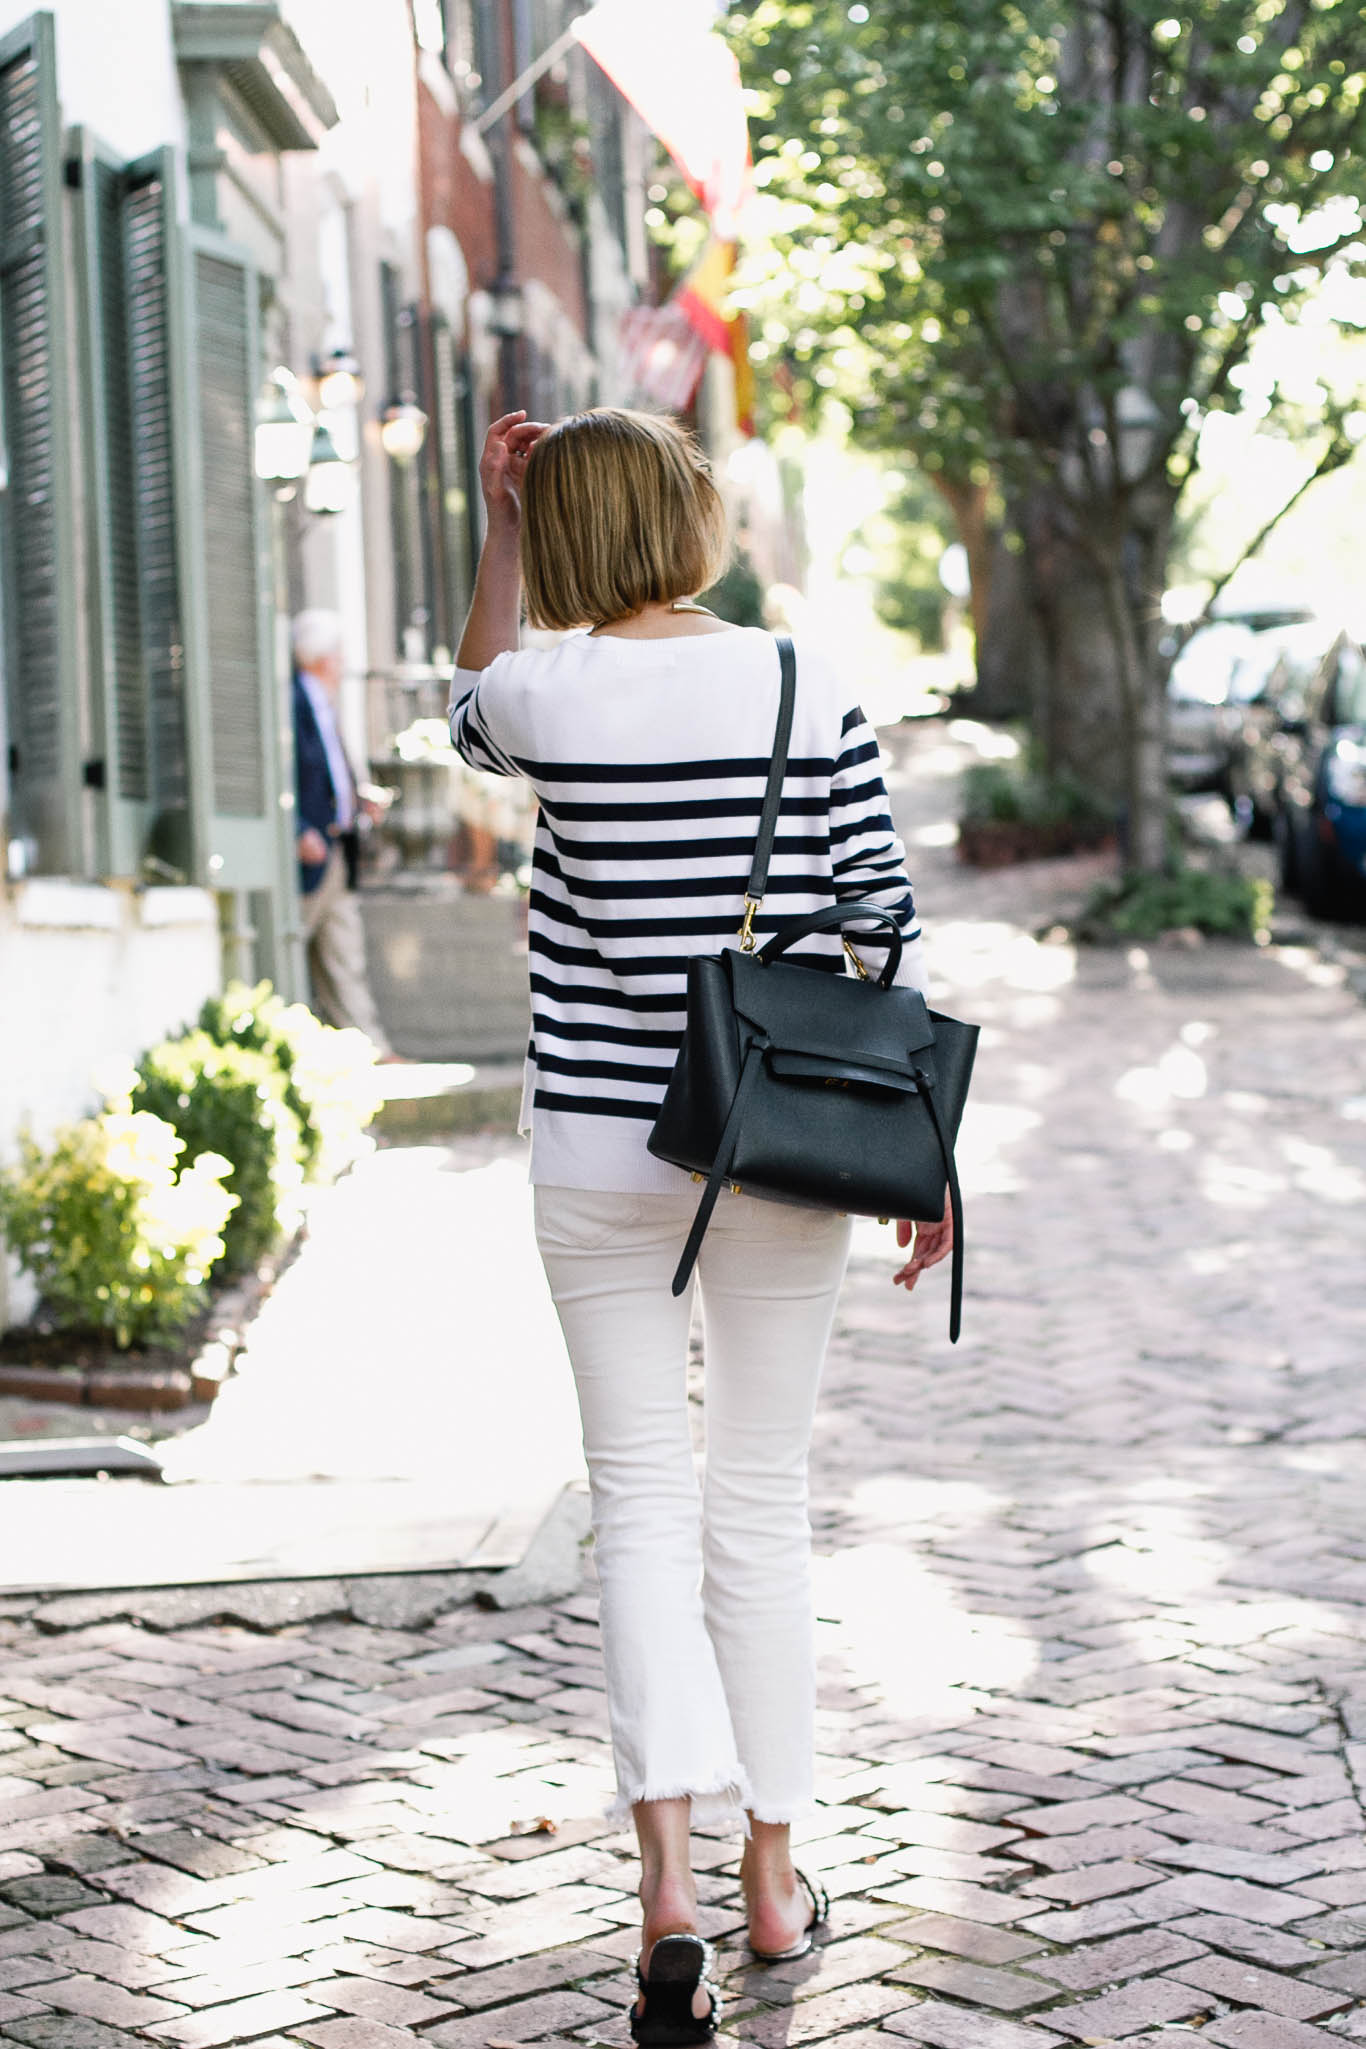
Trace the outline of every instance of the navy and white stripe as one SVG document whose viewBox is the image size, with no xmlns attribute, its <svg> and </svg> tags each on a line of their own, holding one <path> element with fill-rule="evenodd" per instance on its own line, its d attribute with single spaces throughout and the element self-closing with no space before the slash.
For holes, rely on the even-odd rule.
<svg viewBox="0 0 1366 2049">
<path fill-rule="evenodd" d="M 575 635 L 553 648 L 502 655 L 483 673 L 457 672 L 451 722 L 454 745 L 470 766 L 529 779 L 540 801 L 529 912 L 532 1025 L 527 1093 L 534 1181 L 567 1186 L 647 1191 L 683 1186 L 686 1177 L 648 1154 L 644 1145 L 682 1038 L 687 960 L 735 942 L 762 801 L 778 700 L 778 662 L 773 639 L 754 629 L 657 641 Z M 918 929 L 902 846 L 893 829 L 875 734 L 817 653 L 799 648 L 793 737 L 765 903 L 754 924 L 761 939 L 790 917 L 841 901 L 873 900 L 894 912 L 908 943 L 899 980 L 923 985 Z M 838 971 L 843 959 L 836 935 L 806 941 L 800 956 Z"/>
</svg>

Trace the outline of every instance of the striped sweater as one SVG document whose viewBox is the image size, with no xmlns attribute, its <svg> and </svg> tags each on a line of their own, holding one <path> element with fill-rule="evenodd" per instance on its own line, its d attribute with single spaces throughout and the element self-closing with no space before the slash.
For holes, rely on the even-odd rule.
<svg viewBox="0 0 1366 2049">
<path fill-rule="evenodd" d="M 669 1191 L 690 1185 L 681 1171 L 648 1155 L 645 1143 L 682 1038 L 687 959 L 735 943 L 769 763 L 779 694 L 779 665 L 773 637 L 755 628 L 648 641 L 577 633 L 549 649 L 501 654 L 483 673 L 456 671 L 451 721 L 454 746 L 471 767 L 528 779 L 539 800 L 529 913 L 531 1025 L 522 1126 L 531 1130 L 534 1182 L 626 1192 Z M 923 988 L 922 953 L 902 845 L 894 833 L 875 735 L 816 650 L 798 646 L 794 725 L 767 896 L 753 928 L 761 940 L 786 919 L 839 902 L 871 899 L 894 911 L 907 943 L 898 980 Z M 838 970 L 843 960 L 837 935 L 818 935 L 792 955 Z M 870 965 L 882 951 L 868 941 Z"/>
</svg>

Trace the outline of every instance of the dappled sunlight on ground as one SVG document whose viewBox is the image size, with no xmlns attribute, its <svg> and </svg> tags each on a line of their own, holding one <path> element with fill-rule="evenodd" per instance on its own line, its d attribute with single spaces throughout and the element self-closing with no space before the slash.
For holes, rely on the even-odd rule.
<svg viewBox="0 0 1366 2049">
<path fill-rule="evenodd" d="M 1038 1660 L 1031 1636 L 998 1615 L 972 1613 L 956 1599 L 950 1585 L 900 1541 L 853 1546 L 821 1559 L 815 1580 L 818 1615 L 838 1628 L 837 1667 L 846 1685 L 873 1690 L 877 1701 L 898 1718 L 942 1717 L 954 1708 L 953 1688 L 1013 1688 L 1025 1682 Z"/>
</svg>

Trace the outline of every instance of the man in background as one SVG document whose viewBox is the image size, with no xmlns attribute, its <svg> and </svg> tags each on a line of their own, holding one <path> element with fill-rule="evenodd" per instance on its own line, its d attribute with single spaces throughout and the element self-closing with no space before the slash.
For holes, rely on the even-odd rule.
<svg viewBox="0 0 1366 2049">
<path fill-rule="evenodd" d="M 292 632 L 294 662 L 293 707 L 297 786 L 298 845 L 302 918 L 315 1010 L 331 1025 L 361 1029 L 377 1046 L 381 1060 L 395 1058 L 378 1016 L 367 973 L 363 925 L 356 890 L 359 855 L 359 818 L 368 806 L 360 795 L 340 734 L 336 705 L 343 672 L 341 619 L 327 610 L 307 610 L 295 617 Z"/>
</svg>

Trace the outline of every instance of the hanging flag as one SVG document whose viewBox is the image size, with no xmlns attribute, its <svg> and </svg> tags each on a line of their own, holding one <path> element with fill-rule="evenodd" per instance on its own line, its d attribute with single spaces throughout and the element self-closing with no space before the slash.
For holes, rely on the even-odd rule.
<svg viewBox="0 0 1366 2049">
<path fill-rule="evenodd" d="M 639 399 L 673 412 L 685 411 L 694 399 L 710 353 L 726 355 L 733 365 L 737 424 L 743 433 L 754 434 L 754 382 L 748 347 L 748 323 L 743 313 L 731 314 L 726 309 L 727 285 L 736 260 L 735 244 L 711 238 L 671 299 L 663 307 L 633 307 L 622 316 L 620 339 L 623 371 Z"/>
<path fill-rule="evenodd" d="M 755 378 L 749 352 L 749 326 L 747 316 L 742 312 L 732 316 L 729 322 L 731 355 L 734 373 L 736 424 L 741 433 L 751 438 L 756 434 L 755 403 Z"/>
<path fill-rule="evenodd" d="M 686 412 L 694 400 L 710 352 L 708 343 L 701 337 L 676 299 L 658 307 L 640 306 L 629 309 L 622 316 L 620 331 L 621 371 L 631 391 L 640 401 L 673 413 Z"/>
<path fill-rule="evenodd" d="M 677 305 L 709 349 L 730 358 L 734 370 L 737 426 L 748 436 L 754 433 L 754 380 L 749 355 L 748 323 L 745 315 L 727 310 L 728 289 L 737 254 L 735 242 L 711 238 L 670 303 Z"/>
<path fill-rule="evenodd" d="M 573 25 L 577 38 L 672 156 L 721 237 L 733 240 L 752 189 L 752 160 L 737 58 L 711 26 L 715 11 L 709 0 L 601 0 Z"/>
<path fill-rule="evenodd" d="M 729 353 L 731 345 L 728 316 L 725 305 L 729 281 L 734 268 L 736 253 L 735 242 L 711 236 L 673 298 L 708 347 L 720 353 Z"/>
</svg>

